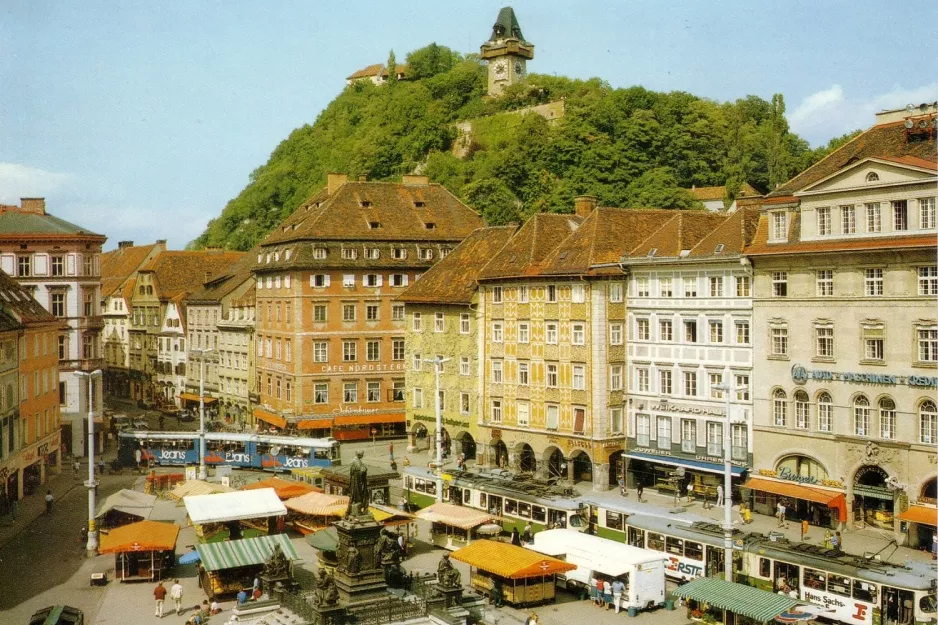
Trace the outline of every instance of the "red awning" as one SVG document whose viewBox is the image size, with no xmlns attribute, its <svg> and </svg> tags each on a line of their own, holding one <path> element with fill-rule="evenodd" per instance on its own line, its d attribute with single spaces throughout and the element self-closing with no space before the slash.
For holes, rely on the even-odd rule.
<svg viewBox="0 0 938 625">
<path fill-rule="evenodd" d="M 938 525 L 938 512 L 937 508 L 918 505 L 914 505 L 899 515 L 899 519 L 905 521 L 920 524 L 929 525 L 934 527 Z"/>
<path fill-rule="evenodd" d="M 266 422 L 280 428 L 285 428 L 286 424 L 286 420 L 284 418 L 260 408 L 254 408 L 253 414 L 255 418 Z"/>
<path fill-rule="evenodd" d="M 386 423 L 405 423 L 405 415 L 402 413 L 391 413 L 392 414 L 357 415 L 337 416 L 334 421 L 334 426 L 351 425 L 366 425 Z"/>
<path fill-rule="evenodd" d="M 754 477 L 741 486 L 750 489 L 824 504 L 831 508 L 838 510 L 839 521 L 843 522 L 847 520 L 845 496 L 842 492 L 789 482 L 784 482 Z"/>
<path fill-rule="evenodd" d="M 184 392 L 180 394 L 180 399 L 186 401 L 199 402 L 200 398 L 198 394 Z M 203 396 L 204 403 L 207 404 L 217 402 L 217 398 L 209 396 Z"/>
<path fill-rule="evenodd" d="M 327 418 L 325 419 L 310 419 L 300 420 L 297 424 L 297 429 L 330 429 L 332 426 L 332 418 Z"/>
</svg>

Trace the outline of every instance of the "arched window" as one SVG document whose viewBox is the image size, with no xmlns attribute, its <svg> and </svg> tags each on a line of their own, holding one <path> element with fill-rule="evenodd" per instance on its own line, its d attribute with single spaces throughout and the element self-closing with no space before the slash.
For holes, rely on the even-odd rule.
<svg viewBox="0 0 938 625">
<path fill-rule="evenodd" d="M 787 425 L 787 396 L 783 389 L 777 389 L 773 395 L 773 407 L 774 425 L 784 427 Z"/>
<path fill-rule="evenodd" d="M 894 401 L 890 398 L 886 397 L 879 400 L 879 437 L 885 439 L 894 439 L 896 432 L 896 406 Z"/>
<path fill-rule="evenodd" d="M 798 390 L 794 394 L 796 417 L 796 427 L 800 430 L 809 430 L 809 419 L 810 407 L 809 398 L 806 392 L 802 390 Z"/>
<path fill-rule="evenodd" d="M 869 182 L 875 182 L 879 181 L 879 177 L 877 173 L 875 172 L 869 172 L 866 177 L 866 181 Z"/>
<path fill-rule="evenodd" d="M 833 403 L 830 394 L 826 392 L 823 392 L 818 395 L 817 404 L 818 430 L 822 432 L 832 432 L 832 421 Z"/>
<path fill-rule="evenodd" d="M 928 444 L 935 444 L 938 439 L 938 409 L 933 401 L 927 399 L 919 406 L 920 432 L 920 442 Z"/>
<path fill-rule="evenodd" d="M 857 436 L 870 436 L 870 404 L 868 399 L 864 395 L 860 395 L 855 398 L 853 407 L 854 415 L 854 434 Z"/>
</svg>

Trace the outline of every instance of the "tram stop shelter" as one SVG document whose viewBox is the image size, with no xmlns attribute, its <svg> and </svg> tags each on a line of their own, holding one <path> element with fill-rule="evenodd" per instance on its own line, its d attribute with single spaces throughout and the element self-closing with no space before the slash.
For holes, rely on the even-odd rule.
<svg viewBox="0 0 938 625">
<path fill-rule="evenodd" d="M 172 498 L 182 502 L 183 498 L 189 496 L 214 494 L 218 493 L 235 492 L 235 488 L 218 483 L 201 480 L 188 480 L 177 485 L 170 491 L 169 496 Z"/>
<path fill-rule="evenodd" d="M 273 488 L 279 498 L 283 501 L 305 495 L 311 492 L 321 492 L 321 489 L 301 481 L 291 480 L 287 480 L 277 477 L 273 477 L 244 485 L 239 489 L 243 491 L 256 490 L 266 488 Z"/>
<path fill-rule="evenodd" d="M 697 612 L 712 616 L 717 622 L 726 625 L 749 625 L 769 623 L 803 602 L 782 594 L 777 594 L 746 585 L 728 581 L 718 578 L 697 578 L 677 588 L 672 594 L 685 600 L 690 618 Z"/>
<path fill-rule="evenodd" d="M 478 538 L 476 534 L 477 528 L 497 520 L 499 518 L 481 510 L 447 503 L 437 502 L 417 512 L 415 516 L 420 519 L 431 522 L 431 537 L 434 545 L 451 550 L 459 549 L 468 545 Z"/>
<path fill-rule="evenodd" d="M 154 507 L 157 497 L 152 495 L 128 489 L 122 489 L 107 497 L 99 506 L 95 516 L 102 528 L 115 528 L 149 519 Z"/>
<path fill-rule="evenodd" d="M 300 558 L 288 537 L 282 534 L 195 545 L 200 560 L 199 575 L 202 587 L 211 600 L 220 595 L 235 594 L 243 589 L 251 589 L 254 577 L 262 571 L 265 561 L 269 558 L 275 547 L 279 546 L 287 560 L 292 563 Z"/>
<path fill-rule="evenodd" d="M 205 543 L 254 537 L 261 535 L 278 533 L 278 519 L 287 515 L 287 509 L 272 487 L 257 490 L 189 496 L 183 498 L 189 519 L 196 528 L 196 534 L 200 542 Z"/>
<path fill-rule="evenodd" d="M 470 578 L 472 588 L 490 596 L 495 592 L 501 592 L 503 600 L 519 607 L 554 600 L 556 589 L 556 575 L 577 569 L 576 565 L 508 543 L 482 539 L 452 553 L 450 558 L 467 564 L 471 567 Z"/>
<path fill-rule="evenodd" d="M 180 529 L 175 523 L 152 521 L 147 520 L 118 527 L 100 537 L 99 554 L 115 553 L 115 575 L 119 581 L 132 580 L 144 580 L 155 581 L 163 578 L 163 574 L 174 565 L 176 543 Z"/>
</svg>

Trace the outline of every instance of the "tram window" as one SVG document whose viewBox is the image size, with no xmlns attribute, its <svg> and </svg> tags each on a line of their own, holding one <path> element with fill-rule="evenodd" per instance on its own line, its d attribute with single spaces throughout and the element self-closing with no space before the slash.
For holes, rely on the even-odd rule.
<svg viewBox="0 0 938 625">
<path fill-rule="evenodd" d="M 605 524 L 607 528 L 621 531 L 623 527 L 623 515 L 619 513 L 611 511 L 606 511 Z"/>
<path fill-rule="evenodd" d="M 850 578 L 842 576 L 831 574 L 828 580 L 828 592 L 839 595 L 849 597 L 851 593 L 851 582 Z"/>
<path fill-rule="evenodd" d="M 330 459 L 330 452 L 329 448 L 321 448 L 314 451 L 314 458 L 319 459 Z M 304 456 L 309 454 L 303 453 Z"/>
<path fill-rule="evenodd" d="M 525 518 L 531 518 L 531 505 L 527 503 L 519 502 L 518 507 L 518 516 Z"/>
<path fill-rule="evenodd" d="M 826 573 L 815 569 L 805 568 L 804 571 L 804 583 L 805 587 L 824 591 L 826 588 Z"/>
<path fill-rule="evenodd" d="M 463 489 L 462 499 L 463 505 L 467 505 L 471 504 L 471 490 L 469 489 Z"/>
<path fill-rule="evenodd" d="M 426 484 L 426 490 L 427 494 L 431 495 L 435 495 L 437 490 L 437 486 L 436 482 L 432 481 L 428 481 Z"/>
<path fill-rule="evenodd" d="M 504 502 L 504 513 L 509 514 L 516 515 L 517 511 L 518 501 L 509 499 L 506 498 Z"/>
<path fill-rule="evenodd" d="M 587 525 L 586 521 L 580 514 L 576 513 L 571 513 L 569 516 L 569 523 L 570 527 L 582 527 Z"/>
<path fill-rule="evenodd" d="M 629 527 L 627 531 L 627 538 L 628 544 L 634 546 L 644 548 L 644 530 L 632 527 Z"/>
<path fill-rule="evenodd" d="M 532 520 L 542 523 L 546 522 L 546 508 L 536 505 L 532 507 Z"/>
<path fill-rule="evenodd" d="M 648 535 L 648 548 L 653 550 L 660 551 L 665 551 L 665 540 L 663 535 L 649 532 Z"/>
<path fill-rule="evenodd" d="M 919 606 L 922 611 L 928 613 L 934 613 L 938 608 L 938 601 L 936 601 L 936 595 L 925 595 L 920 599 Z"/>
<path fill-rule="evenodd" d="M 479 504 L 480 508 L 484 510 L 487 509 L 487 497 L 486 493 L 480 493 L 479 496 Z"/>
<path fill-rule="evenodd" d="M 767 578 L 771 578 L 771 563 L 770 559 L 766 558 L 759 558 L 759 573 L 760 577 Z"/>
<path fill-rule="evenodd" d="M 678 538 L 671 537 L 667 537 L 666 542 L 667 552 L 676 555 L 683 556 L 683 540 Z"/>
<path fill-rule="evenodd" d="M 413 479 L 409 476 L 405 476 L 404 481 L 404 485 L 405 489 L 413 489 L 414 487 Z"/>
<path fill-rule="evenodd" d="M 704 558 L 703 551 L 703 545 L 700 543 L 685 541 L 685 557 L 702 562 Z"/>
<path fill-rule="evenodd" d="M 855 579 L 853 587 L 853 598 L 870 603 L 876 603 L 877 599 L 877 585 Z"/>
<path fill-rule="evenodd" d="M 426 493 L 426 483 L 422 480 L 415 480 L 414 488 L 417 492 L 422 493 Z"/>
</svg>

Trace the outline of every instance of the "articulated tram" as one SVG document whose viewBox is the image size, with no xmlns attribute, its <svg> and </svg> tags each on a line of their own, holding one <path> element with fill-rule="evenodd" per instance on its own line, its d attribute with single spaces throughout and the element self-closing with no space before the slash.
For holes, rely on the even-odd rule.
<svg viewBox="0 0 938 625">
<path fill-rule="evenodd" d="M 738 580 L 769 591 L 787 593 L 809 602 L 830 609 L 821 617 L 852 625 L 912 625 L 936 622 L 936 571 L 934 565 L 916 562 L 900 565 L 864 558 L 816 545 L 792 542 L 782 538 L 773 540 L 762 534 L 734 530 L 735 568 Z M 701 576 L 715 576 L 723 573 L 723 529 L 714 523 L 696 522 L 690 525 L 674 520 L 634 515 L 626 519 L 626 542 L 632 545 L 663 552 L 669 557 L 665 575 L 679 583 Z"/>
<path fill-rule="evenodd" d="M 277 472 L 287 472 L 298 468 L 334 466 L 340 463 L 338 442 L 331 438 L 322 439 L 223 432 L 207 432 L 205 462 L 209 465 L 226 465 L 235 467 L 260 469 Z M 145 462 L 151 465 L 180 466 L 199 463 L 199 434 L 194 432 L 122 431 L 118 435 L 118 460 L 125 465 L 134 465 Z"/>
</svg>

